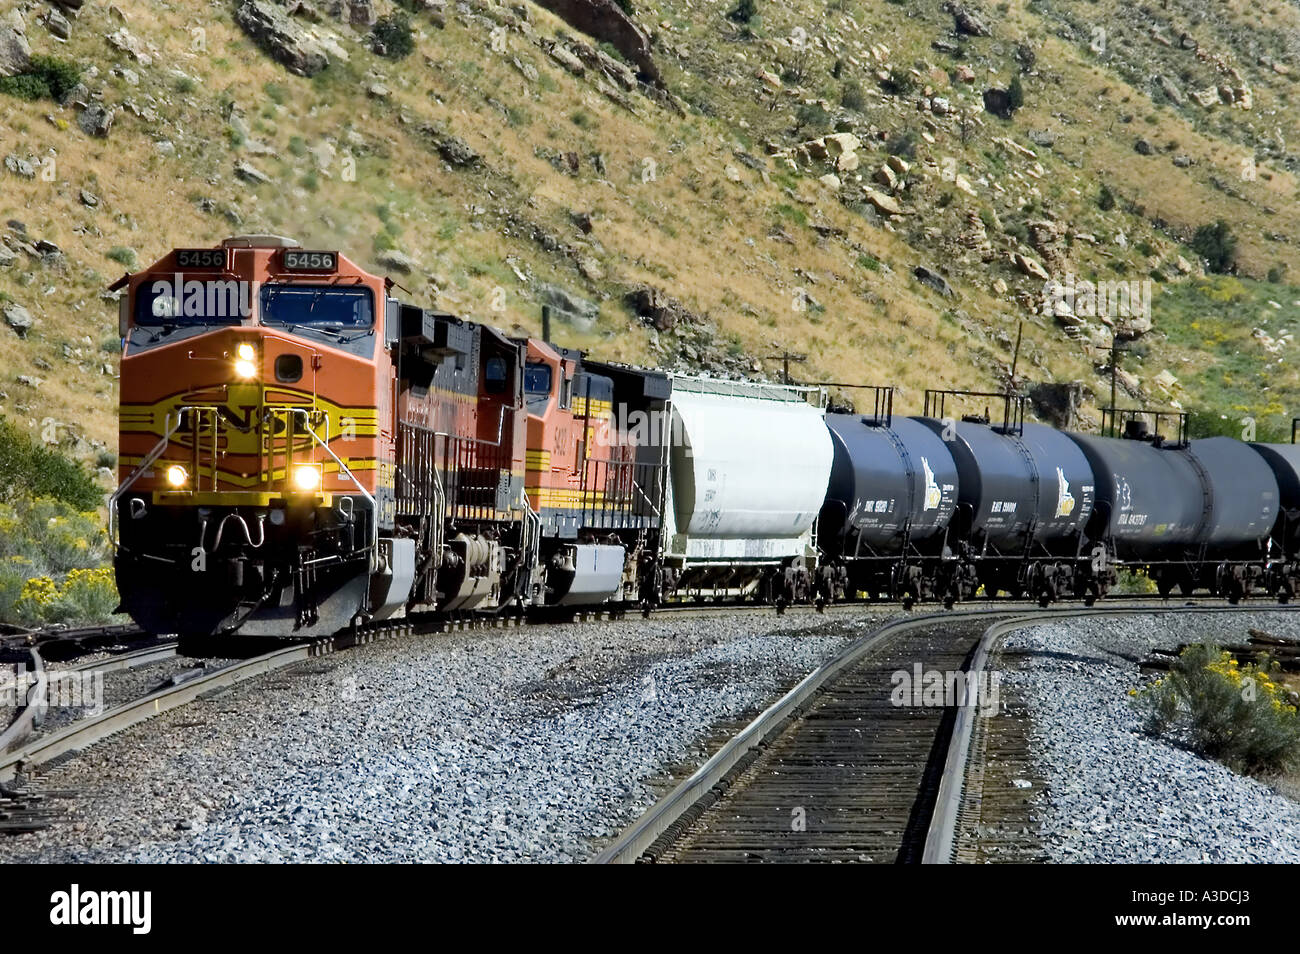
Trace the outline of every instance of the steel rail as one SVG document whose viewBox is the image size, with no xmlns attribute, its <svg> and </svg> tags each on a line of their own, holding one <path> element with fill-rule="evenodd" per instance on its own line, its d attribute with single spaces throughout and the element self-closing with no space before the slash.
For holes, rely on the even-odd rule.
<svg viewBox="0 0 1300 954">
<path fill-rule="evenodd" d="M 912 629 L 959 617 L 986 616 L 1014 617 L 989 626 L 972 657 L 972 664 L 984 665 L 995 642 L 1011 630 L 1063 619 L 1112 616 L 1203 613 L 1210 614 L 1235 614 L 1251 608 L 1240 606 L 1121 606 L 1039 610 L 1027 613 L 993 607 L 932 613 L 889 622 L 848 644 L 765 710 L 690 775 L 659 800 L 591 860 L 591 864 L 634 863 L 715 786 L 753 749 L 774 737 L 797 710 L 833 678 L 889 638 Z M 971 732 L 966 728 L 961 746 L 949 746 L 935 817 L 942 813 L 952 828 L 945 836 L 932 820 L 924 855 L 931 855 L 930 839 L 946 839 L 950 851 L 954 838 Z M 1259 612 L 1297 612 L 1300 606 L 1270 606 L 1255 609 Z M 965 713 L 973 728 L 971 707 L 960 707 L 958 717 Z M 936 847 L 936 860 L 944 860 Z"/>
<path fill-rule="evenodd" d="M 30 650 L 33 661 L 33 671 L 38 681 L 29 689 L 27 702 L 16 714 L 6 729 L 0 733 L 0 754 L 14 748 L 34 732 L 44 710 L 48 708 L 48 700 L 42 703 L 49 678 L 57 678 L 64 673 L 106 673 L 130 669 L 175 657 L 177 653 L 177 643 L 168 643 L 114 656 L 108 659 L 86 662 L 58 670 L 48 670 L 36 647 Z"/>
<path fill-rule="evenodd" d="M 43 659 L 34 647 L 30 651 L 33 672 L 36 676 L 37 682 L 29 688 L 23 703 L 6 729 L 0 733 L 0 754 L 8 751 L 17 745 L 31 734 L 42 717 L 46 707 Z M 17 689 L 17 680 L 15 676 L 15 692 Z"/>
<path fill-rule="evenodd" d="M 981 609 L 967 612 L 941 612 L 916 616 L 887 623 L 856 639 L 807 676 L 730 740 L 690 776 L 663 797 L 591 861 L 598 864 L 634 863 L 697 802 L 726 776 L 748 752 L 772 737 L 783 725 L 787 718 L 832 678 L 885 640 L 908 630 L 950 620 L 955 616 L 1006 615 L 1006 610 Z"/>
<path fill-rule="evenodd" d="M 934 809 L 928 827 L 922 860 L 923 864 L 951 864 L 956 846 L 958 821 L 964 795 L 974 729 L 978 716 L 977 707 L 969 704 L 957 708 L 956 718 L 949 742 Z M 1042 610 L 1014 617 L 991 625 L 982 636 L 967 669 L 969 675 L 976 675 L 984 668 L 998 643 L 1011 632 L 1060 620 L 1121 615 L 1148 616 L 1169 613 L 1181 615 L 1197 613 L 1213 614 L 1236 613 L 1244 610 L 1242 606 L 1173 606 L 1167 607 L 1098 607 L 1062 610 Z M 1297 612 L 1298 607 L 1279 604 L 1259 612 Z"/>
<path fill-rule="evenodd" d="M 61 756 L 81 750 L 109 736 L 153 717 L 191 702 L 208 692 L 233 686 L 252 678 L 321 654 L 319 644 L 303 644 L 278 649 L 269 653 L 223 667 L 203 676 L 149 694 L 141 698 L 109 710 L 96 717 L 80 721 L 36 741 L 0 759 L 0 782 L 11 780 L 18 774 L 43 765 Z"/>
</svg>

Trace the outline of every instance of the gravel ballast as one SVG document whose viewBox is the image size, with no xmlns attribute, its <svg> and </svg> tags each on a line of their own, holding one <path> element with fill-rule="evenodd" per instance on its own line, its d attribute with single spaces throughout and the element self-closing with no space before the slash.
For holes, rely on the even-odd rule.
<svg viewBox="0 0 1300 954">
<path fill-rule="evenodd" d="M 35 787 L 76 791 L 67 821 L 42 832 L 0 839 L 0 860 L 98 862 L 307 861 L 585 861 L 661 794 L 646 782 L 705 759 L 710 728 L 748 718 L 842 646 L 880 621 L 881 613 L 832 616 L 756 614 L 535 626 L 398 639 L 298 665 L 182 708 L 107 740 L 37 780 Z"/>
<path fill-rule="evenodd" d="M 1050 791 L 1033 795 L 1040 811 L 1044 846 L 1052 860 L 1077 862 L 1300 862 L 1300 806 L 1258 780 L 1238 775 L 1224 766 L 1145 733 L 1127 691 L 1144 683 L 1136 662 L 1151 650 L 1190 642 L 1243 643 L 1251 626 L 1280 636 L 1300 637 L 1300 614 L 1263 612 L 1228 616 L 1207 614 L 1078 619 L 1013 632 L 1003 641 L 1005 649 L 1025 652 L 1019 668 L 1005 669 L 1005 683 L 1021 687 L 1033 718 L 1031 751 Z"/>
</svg>

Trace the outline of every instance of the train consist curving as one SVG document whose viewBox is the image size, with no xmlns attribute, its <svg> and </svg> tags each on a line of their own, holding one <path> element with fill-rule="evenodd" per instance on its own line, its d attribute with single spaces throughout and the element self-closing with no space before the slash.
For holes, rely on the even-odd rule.
<svg viewBox="0 0 1300 954">
<path fill-rule="evenodd" d="M 1003 396 L 1003 417 L 945 415 L 955 392 L 931 392 L 923 416 L 894 417 L 891 391 L 878 388 L 870 415 L 826 408 L 823 389 L 691 377 L 600 362 L 543 340 L 510 338 L 490 327 L 395 300 L 391 284 L 335 252 L 306 250 L 275 236 L 240 236 L 211 249 L 179 249 L 119 282 L 121 336 L 120 484 L 109 505 L 122 608 L 147 630 L 185 634 L 316 635 L 417 611 L 509 613 L 532 607 L 631 602 L 648 609 L 675 597 L 827 602 L 861 596 L 947 603 L 1003 592 L 1041 600 L 1102 598 L 1124 568 L 1147 572 L 1162 592 L 1207 590 L 1235 601 L 1255 590 L 1289 600 L 1300 580 L 1300 447 L 1150 435 L 1134 417 L 1120 439 L 1064 432 L 1024 421 L 1021 404 Z"/>
</svg>

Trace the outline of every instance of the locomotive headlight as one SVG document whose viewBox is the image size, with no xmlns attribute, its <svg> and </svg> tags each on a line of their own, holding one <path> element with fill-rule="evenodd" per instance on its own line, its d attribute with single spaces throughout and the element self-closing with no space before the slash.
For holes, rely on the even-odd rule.
<svg viewBox="0 0 1300 954">
<path fill-rule="evenodd" d="M 318 465 L 305 464 L 294 466 L 292 477 L 294 486 L 299 492 L 312 492 L 320 488 L 322 477 L 321 471 Z"/>
<path fill-rule="evenodd" d="M 188 475 L 184 467 L 177 465 L 171 465 L 166 469 L 165 474 L 166 480 L 169 485 L 176 488 L 182 487 L 187 483 Z"/>
<path fill-rule="evenodd" d="M 245 342 L 238 345 L 236 351 L 236 360 L 234 364 L 234 369 L 237 377 L 244 380 L 253 379 L 257 375 L 256 352 L 252 344 Z"/>
</svg>

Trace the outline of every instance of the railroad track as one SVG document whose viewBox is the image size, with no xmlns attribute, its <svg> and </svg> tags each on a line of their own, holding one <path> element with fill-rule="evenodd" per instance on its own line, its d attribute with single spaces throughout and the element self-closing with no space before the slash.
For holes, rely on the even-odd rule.
<svg viewBox="0 0 1300 954">
<path fill-rule="evenodd" d="M 629 611 L 622 607 L 568 612 L 555 618 L 483 617 L 471 618 L 415 617 L 300 644 L 284 645 L 182 680 L 27 742 L 40 708 L 30 704 L 0 736 L 0 831 L 20 831 L 47 826 L 50 817 L 37 806 L 58 793 L 35 793 L 13 783 L 32 773 L 49 767 L 118 732 L 213 693 L 259 676 L 309 659 L 396 636 L 496 628 L 513 628 L 526 622 L 553 623 L 583 622 L 623 618 Z M 893 622 L 865 640 L 873 644 L 881 637 L 919 625 L 967 625 L 966 619 L 986 621 L 1024 612 L 1025 603 L 1009 604 L 999 603 L 959 609 Z M 165 659 L 176 654 L 176 643 L 167 643 L 72 667 L 64 672 L 111 671 Z M 656 613 L 668 619 L 721 613 L 771 614 L 771 606 L 722 604 L 675 604 Z M 830 675 L 849 664 L 844 652 L 799 685 L 806 689 L 799 701 L 819 689 Z M 796 617 L 821 612 L 837 615 L 877 607 L 872 603 L 841 603 L 818 611 L 812 606 L 792 606 L 785 612 Z M 1037 618 L 1054 619 L 1070 611 L 1056 610 L 1035 614 Z M 1078 612 L 1133 612 L 1128 607 Z M 1162 604 L 1147 611 L 1166 612 L 1171 608 Z M 31 652 L 36 667 L 41 665 L 38 652 Z M 862 651 L 863 639 L 851 645 Z M 958 658 L 946 660 L 958 668 Z M 788 711 L 773 718 L 785 719 Z"/>
<path fill-rule="evenodd" d="M 1243 607 L 1155 604 L 1016 612 L 1001 608 L 926 615 L 890 622 L 845 647 L 729 740 L 709 760 L 655 804 L 593 859 L 596 863 L 776 861 L 943 862 L 978 857 L 987 806 L 1005 814 L 1011 801 L 1023 810 L 1024 795 L 999 798 L 984 785 L 984 759 L 991 754 L 1024 756 L 1015 743 L 990 732 L 977 707 L 892 705 L 893 674 L 923 662 L 925 671 L 962 672 L 978 677 L 1006 633 L 1027 626 L 1089 616 L 1240 612 Z M 1267 612 L 1296 611 L 1289 607 L 1269 607 Z M 1019 852 L 1030 851 L 1020 838 Z"/>
<path fill-rule="evenodd" d="M 123 653 L 104 659 L 85 662 L 58 670 L 47 670 L 44 655 L 34 648 L 30 650 L 30 671 L 37 680 L 28 690 L 24 704 L 18 708 L 8 727 L 0 732 L 0 754 L 10 751 L 31 736 L 40 724 L 48 708 L 46 679 L 78 678 L 89 675 L 104 674 L 142 667 L 173 658 L 177 655 L 177 643 L 164 642 L 157 645 Z"/>
</svg>

